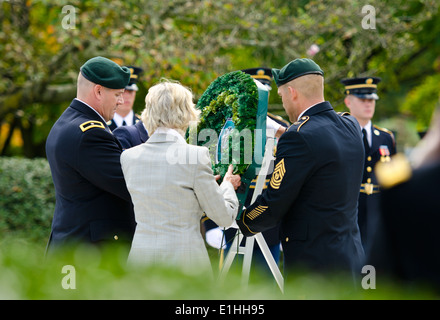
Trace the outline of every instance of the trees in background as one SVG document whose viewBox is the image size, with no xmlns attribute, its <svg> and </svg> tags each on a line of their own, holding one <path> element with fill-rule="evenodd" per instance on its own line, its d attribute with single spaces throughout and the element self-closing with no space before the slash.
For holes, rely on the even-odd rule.
<svg viewBox="0 0 440 320">
<path fill-rule="evenodd" d="M 149 86 L 163 77 L 175 79 L 190 87 L 197 99 L 216 77 L 230 71 L 258 66 L 281 67 L 294 58 L 311 57 L 325 70 L 326 98 L 338 109 L 343 110 L 343 87 L 339 80 L 346 77 L 373 75 L 383 78 L 379 88 L 380 98 L 376 113 L 378 120 L 401 114 L 418 121 L 419 129 L 426 129 L 433 111 L 438 102 L 440 73 L 440 2 L 433 0 L 405 0 L 369 1 L 367 8 L 364 1 L 248 0 L 177 0 L 154 1 L 78 0 L 53 2 L 45 0 L 10 0 L 0 2 L 0 155 L 22 154 L 28 157 L 43 156 L 45 139 L 52 125 L 76 94 L 75 84 L 79 68 L 89 58 L 100 55 L 113 59 L 121 64 L 141 66 L 144 70 L 135 107 L 139 113 L 143 107 L 143 99 Z M 273 89 L 269 100 L 273 107 L 282 103 Z"/>
</svg>

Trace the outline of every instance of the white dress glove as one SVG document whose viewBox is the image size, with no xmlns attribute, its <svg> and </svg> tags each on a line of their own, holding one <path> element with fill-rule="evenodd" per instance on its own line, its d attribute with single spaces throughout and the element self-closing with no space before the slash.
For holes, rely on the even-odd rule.
<svg viewBox="0 0 440 320">
<path fill-rule="evenodd" d="M 266 128 L 269 129 L 273 129 L 274 131 L 274 136 L 275 134 L 281 126 L 282 125 L 275 121 L 271 118 L 267 116 L 266 119 Z"/>
<path fill-rule="evenodd" d="M 224 242 L 224 233 L 222 229 L 223 228 L 217 227 L 206 231 L 205 236 L 206 241 L 210 246 L 214 248 L 219 249 L 222 247 L 222 239 Z M 225 248 L 226 247 L 224 243 L 223 244 L 223 248 Z"/>
</svg>

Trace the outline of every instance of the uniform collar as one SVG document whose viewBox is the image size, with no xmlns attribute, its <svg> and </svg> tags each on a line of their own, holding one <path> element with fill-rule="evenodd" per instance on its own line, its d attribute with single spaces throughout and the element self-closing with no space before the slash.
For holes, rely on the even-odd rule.
<svg viewBox="0 0 440 320">
<path fill-rule="evenodd" d="M 94 111 L 94 113 L 100 117 L 100 120 L 101 118 L 104 124 L 106 123 L 106 122 L 102 116 L 92 107 L 85 102 L 77 98 L 74 98 L 74 102 L 76 101 L 81 103 L 82 104 L 86 106 L 90 109 Z"/>
<path fill-rule="evenodd" d="M 133 125 L 134 113 L 132 109 L 127 115 L 128 116 L 123 117 L 117 113 L 115 113 L 113 119 L 115 123 L 118 127 L 122 126 L 123 121 L 125 120 L 127 126 L 128 125 Z"/>
<path fill-rule="evenodd" d="M 331 105 L 328 101 L 324 101 L 313 105 L 309 107 L 301 113 L 299 117 L 298 118 L 299 121 L 303 115 L 308 115 L 310 116 L 318 113 L 324 111 L 329 110 L 333 110 L 332 106 Z"/>
</svg>

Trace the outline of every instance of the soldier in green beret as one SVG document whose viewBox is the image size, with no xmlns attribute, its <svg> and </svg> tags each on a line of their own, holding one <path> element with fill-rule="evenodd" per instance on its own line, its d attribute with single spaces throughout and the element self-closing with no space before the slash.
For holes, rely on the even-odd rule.
<svg viewBox="0 0 440 320">
<path fill-rule="evenodd" d="M 336 113 L 329 102 L 324 100 L 324 73 L 316 63 L 309 59 L 295 59 L 281 69 L 271 69 L 287 115 L 293 123 L 278 140 L 274 169 L 268 186 L 236 221 L 245 236 L 250 236 L 269 229 L 280 223 L 280 236 L 284 253 L 284 268 L 287 275 L 293 270 L 301 270 L 305 267 L 315 271 L 347 272 L 358 276 L 364 257 L 357 220 L 357 203 L 364 159 L 361 132 L 358 122 L 350 115 Z"/>
<path fill-rule="evenodd" d="M 56 204 L 48 247 L 48 253 L 54 253 L 56 249 L 80 243 L 94 245 L 122 243 L 127 254 L 134 234 L 135 224 L 131 198 L 126 186 L 120 163 L 121 145 L 105 123 L 112 119 L 117 107 L 123 103 L 122 95 L 130 77 L 129 70 L 104 57 L 96 57 L 87 61 L 80 69 L 77 84 L 77 96 L 52 127 L 46 142 L 46 152 L 50 167 L 55 188 Z"/>
</svg>

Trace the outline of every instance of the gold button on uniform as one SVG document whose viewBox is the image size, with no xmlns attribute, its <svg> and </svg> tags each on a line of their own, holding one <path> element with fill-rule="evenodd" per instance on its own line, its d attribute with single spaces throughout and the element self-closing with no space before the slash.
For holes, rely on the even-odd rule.
<svg viewBox="0 0 440 320">
<path fill-rule="evenodd" d="M 371 161 L 372 160 L 371 156 L 368 156 L 367 159 L 367 161 Z"/>
<path fill-rule="evenodd" d="M 285 242 L 288 242 L 289 240 L 288 236 L 287 238 L 286 236 Z"/>
<path fill-rule="evenodd" d="M 372 172 L 372 168 L 369 166 L 366 168 L 367 172 Z"/>
<path fill-rule="evenodd" d="M 114 235 L 114 240 L 118 240 L 118 236 L 116 235 Z"/>
</svg>

